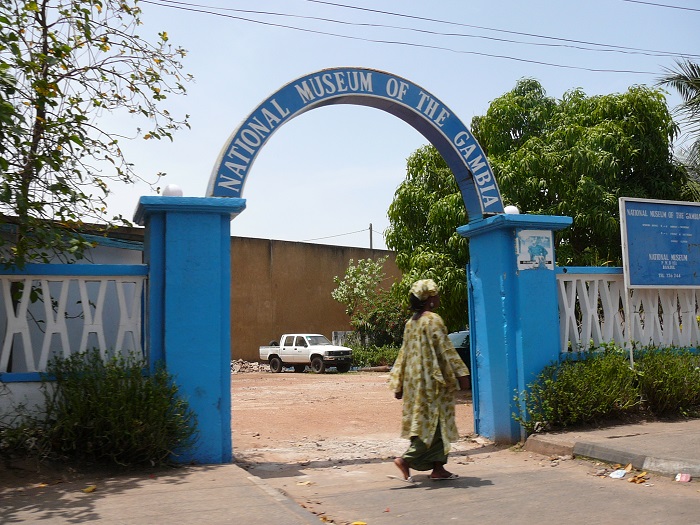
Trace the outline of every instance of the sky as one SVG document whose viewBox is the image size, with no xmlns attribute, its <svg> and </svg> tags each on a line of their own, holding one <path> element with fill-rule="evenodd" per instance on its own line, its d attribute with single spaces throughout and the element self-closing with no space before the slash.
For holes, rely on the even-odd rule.
<svg viewBox="0 0 700 525">
<path fill-rule="evenodd" d="M 157 172 L 166 172 L 158 186 L 177 185 L 187 197 L 204 197 L 217 158 L 232 133 L 261 102 L 288 83 L 312 72 L 335 67 L 361 67 L 381 70 L 405 78 L 435 95 L 469 127 L 473 117 L 486 114 L 490 102 L 512 89 L 521 77 L 538 79 L 549 96 L 559 99 L 570 89 L 580 88 L 589 96 L 624 92 L 632 85 L 654 85 L 681 54 L 700 54 L 700 4 L 695 0 L 488 0 L 439 0 L 435 2 L 408 0 L 191 0 L 142 0 L 143 24 L 138 33 L 148 39 L 165 30 L 172 42 L 188 50 L 183 69 L 194 76 L 186 96 L 168 98 L 164 107 L 176 117 L 189 114 L 191 129 L 176 133 L 173 142 L 136 139 L 121 146 L 141 177 L 152 180 Z M 250 171 L 242 196 L 247 208 L 231 222 L 231 234 L 236 236 L 361 247 L 385 249 L 383 234 L 389 225 L 387 211 L 405 174 L 406 159 L 428 141 L 408 124 L 381 110 L 361 106 L 337 105 L 313 109 L 282 125 L 261 150 Z M 108 211 L 132 219 L 140 196 L 158 194 L 149 184 L 112 185 Z M 676 92 L 669 91 L 667 102 L 672 109 L 682 102 Z"/>
</svg>

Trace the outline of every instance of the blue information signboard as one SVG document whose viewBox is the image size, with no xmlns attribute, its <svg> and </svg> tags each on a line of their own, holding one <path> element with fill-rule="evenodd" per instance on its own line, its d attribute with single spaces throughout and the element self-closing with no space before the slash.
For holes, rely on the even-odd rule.
<svg viewBox="0 0 700 525">
<path fill-rule="evenodd" d="M 644 199 L 621 198 L 619 202 L 625 283 L 628 288 L 700 288 L 700 203 L 650 200 Z"/>
</svg>

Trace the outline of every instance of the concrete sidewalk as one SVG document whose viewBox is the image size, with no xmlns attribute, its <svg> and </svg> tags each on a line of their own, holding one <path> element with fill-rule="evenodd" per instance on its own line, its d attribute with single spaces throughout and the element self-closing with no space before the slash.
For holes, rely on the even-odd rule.
<svg viewBox="0 0 700 525">
<path fill-rule="evenodd" d="M 700 420 L 683 422 L 627 425 L 606 429 L 537 435 L 528 439 L 524 449 L 487 445 L 451 454 L 448 468 L 461 476 L 455 481 L 431 482 L 425 473 L 414 473 L 417 483 L 412 485 L 387 477 L 398 473 L 390 458 L 371 458 L 323 464 L 285 464 L 233 465 L 185 467 L 155 475 L 127 475 L 104 479 L 42 483 L 34 486 L 0 487 L 0 523 L 5 524 L 21 523 L 62 524 L 85 523 L 137 525 L 154 523 L 187 524 L 305 525 L 324 521 L 337 524 L 365 523 L 369 525 L 457 522 L 545 524 L 611 523 L 642 518 L 645 525 L 667 523 L 700 523 L 700 494 L 698 482 L 678 483 L 672 480 L 676 473 L 685 472 L 700 477 Z M 601 475 L 601 464 L 582 459 L 568 459 L 571 454 L 619 464 L 631 463 L 637 468 L 651 472 L 648 481 L 639 485 Z"/>
<path fill-rule="evenodd" d="M 39 523 L 48 525 L 60 524 L 93 523 L 108 525 L 131 525 L 154 524 L 183 525 L 199 524 L 214 525 L 239 523 L 249 525 L 306 525 L 319 523 L 318 518 L 281 493 L 237 465 L 185 467 L 156 475 L 134 475 L 92 480 L 88 477 L 81 481 L 57 482 L 47 479 L 45 483 L 19 488 L 0 488 L 0 523 L 4 525 L 18 523 L 28 524 Z"/>
<path fill-rule="evenodd" d="M 588 457 L 611 463 L 627 464 L 631 463 L 635 468 L 674 477 L 677 473 L 688 473 L 695 477 L 700 477 L 700 419 L 686 421 L 670 422 L 656 422 L 617 426 L 601 429 L 541 434 L 536 434 L 529 437 L 525 446 L 526 450 L 542 454 L 569 455 Z"/>
</svg>

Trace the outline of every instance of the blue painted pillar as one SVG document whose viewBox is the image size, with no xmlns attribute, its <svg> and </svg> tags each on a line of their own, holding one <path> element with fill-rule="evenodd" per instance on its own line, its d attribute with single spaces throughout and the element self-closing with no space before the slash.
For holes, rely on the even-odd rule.
<svg viewBox="0 0 700 525">
<path fill-rule="evenodd" d="M 569 217 L 500 214 L 489 218 L 477 220 L 458 228 L 458 232 L 469 239 L 470 263 L 468 267 L 471 331 L 475 420 L 475 432 L 499 443 L 516 443 L 522 439 L 520 426 L 513 418 L 513 413 L 518 413 L 518 406 L 514 399 L 518 392 L 522 392 L 548 364 L 558 360 L 559 350 L 559 323 L 553 240 L 553 231 L 567 227 L 573 220 Z M 532 238 L 532 234 L 546 238 L 551 235 L 552 241 L 547 259 L 552 264 L 534 269 L 524 260 L 530 256 L 527 250 L 519 256 L 525 238 Z"/>
<path fill-rule="evenodd" d="M 187 399 L 197 418 L 199 437 L 195 447 L 189 452 L 178 457 L 177 461 L 210 464 L 228 463 L 232 460 L 230 378 L 230 220 L 245 209 L 245 200 L 235 198 L 141 197 L 134 221 L 147 227 L 144 249 L 145 261 L 149 266 L 147 318 L 147 349 L 152 367 L 156 361 L 162 361 L 178 385 L 180 394 Z"/>
</svg>

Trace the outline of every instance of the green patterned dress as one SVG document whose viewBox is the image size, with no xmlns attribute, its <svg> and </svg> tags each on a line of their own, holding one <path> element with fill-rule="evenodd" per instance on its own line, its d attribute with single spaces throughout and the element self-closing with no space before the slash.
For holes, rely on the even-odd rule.
<svg viewBox="0 0 700 525">
<path fill-rule="evenodd" d="M 432 461 L 445 462 L 451 443 L 459 438 L 455 420 L 455 403 L 454 394 L 459 388 L 458 377 L 468 376 L 469 371 L 448 338 L 447 330 L 440 316 L 431 312 L 425 312 L 417 319 L 412 319 L 407 322 L 404 332 L 403 343 L 389 377 L 389 387 L 394 393 L 403 392 L 402 438 L 411 439 L 412 446 L 417 445 L 421 453 L 424 466 L 416 459 L 414 450 L 410 459 L 411 468 L 419 470 L 427 470 L 432 467 Z M 438 441 L 442 441 L 442 451 L 435 450 Z M 415 443 L 416 438 L 423 443 Z"/>
</svg>

